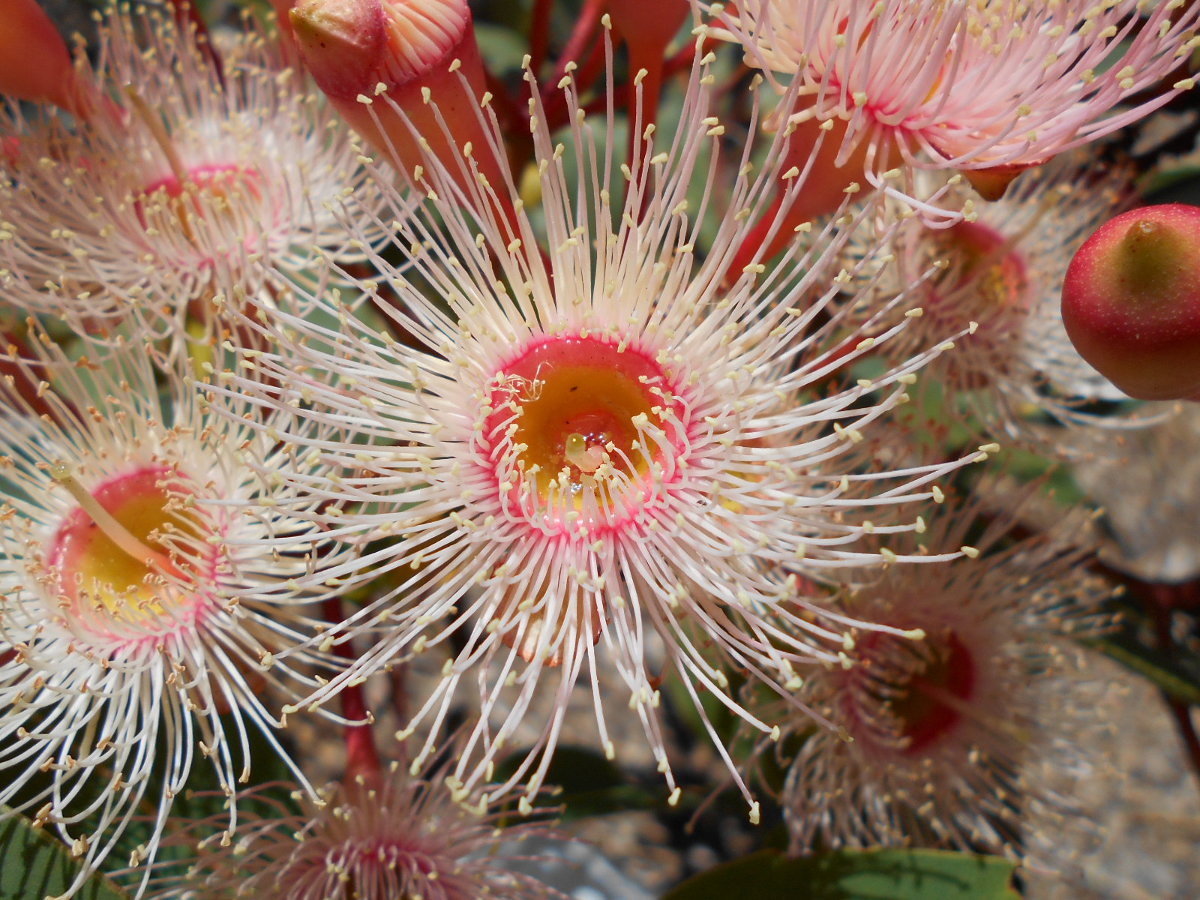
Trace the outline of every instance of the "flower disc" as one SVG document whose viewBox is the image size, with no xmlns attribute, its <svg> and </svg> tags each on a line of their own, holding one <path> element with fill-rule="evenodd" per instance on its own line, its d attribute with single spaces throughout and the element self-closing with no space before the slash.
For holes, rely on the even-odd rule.
<svg viewBox="0 0 1200 900">
<path fill-rule="evenodd" d="M 234 244 L 225 248 L 226 254 L 241 250 L 253 251 L 256 235 L 243 235 L 237 223 L 247 217 L 247 208 L 264 203 L 262 188 L 262 174 L 255 168 L 234 163 L 195 166 L 179 175 L 171 174 L 151 181 L 135 204 L 139 219 L 145 228 L 165 234 L 178 227 L 189 244 L 197 242 L 197 227 L 202 227 L 225 239 L 233 239 Z M 212 264 L 212 259 L 192 260 L 201 264 Z M 276 210 L 276 219 L 283 216 L 282 210 Z"/>
<path fill-rule="evenodd" d="M 908 650 L 913 657 L 911 667 L 892 668 L 885 665 L 886 671 L 875 671 L 873 675 L 890 696 L 886 706 L 896 730 L 905 741 L 904 753 L 914 755 L 922 752 L 954 728 L 961 716 L 960 707 L 970 702 L 976 676 L 976 668 L 969 649 L 952 631 L 939 639 L 927 638 L 923 647 L 924 658 L 917 658 L 910 648 L 897 645 L 897 649 Z M 895 638 L 888 636 L 881 639 L 896 642 Z"/>
<path fill-rule="evenodd" d="M 939 248 L 955 261 L 954 267 L 947 277 L 948 284 L 938 286 L 954 291 L 969 287 L 973 289 L 984 306 L 999 315 L 1001 310 L 1010 309 L 1019 317 L 1024 313 L 1027 302 L 1028 279 L 1026 273 L 1026 263 L 1021 254 L 1011 247 L 1009 239 L 994 229 L 978 222 L 961 222 L 937 233 Z"/>
<path fill-rule="evenodd" d="M 586 497 L 593 497 L 600 514 L 586 516 L 592 524 L 617 525 L 620 508 L 642 503 L 652 489 L 652 482 L 673 466 L 681 446 L 673 437 L 685 434 L 685 411 L 670 387 L 670 378 L 654 360 L 634 348 L 591 337 L 579 335 L 539 340 L 498 371 L 492 381 L 491 407 L 484 433 L 501 491 L 509 484 L 515 500 L 530 512 L 545 508 L 560 527 L 564 522 L 563 513 L 592 508 Z"/>
<path fill-rule="evenodd" d="M 115 520 L 116 526 L 98 520 L 84 505 L 74 506 L 55 531 L 45 558 L 71 615 L 88 629 L 101 629 L 105 637 L 111 635 L 113 626 L 133 625 L 140 631 L 159 632 L 172 629 L 183 618 L 191 620 L 202 605 L 204 593 L 177 590 L 178 581 L 199 585 L 212 582 L 213 552 L 206 547 L 206 560 L 179 553 L 181 542 L 204 544 L 206 525 L 194 512 L 179 513 L 187 487 L 179 475 L 161 466 L 145 466 L 106 480 L 90 491 L 91 501 Z"/>
</svg>

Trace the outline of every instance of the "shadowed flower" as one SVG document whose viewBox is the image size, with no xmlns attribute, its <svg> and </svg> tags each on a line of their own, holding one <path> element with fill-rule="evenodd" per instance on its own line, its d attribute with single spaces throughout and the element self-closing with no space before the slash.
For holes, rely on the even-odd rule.
<svg viewBox="0 0 1200 900">
<path fill-rule="evenodd" d="M 978 504 L 949 503 L 930 536 L 942 542 L 960 541 L 973 528 L 985 528 L 971 557 L 941 567 L 896 567 L 870 585 L 848 592 L 839 607 L 847 614 L 910 631 L 908 638 L 879 632 L 852 634 L 842 663 L 811 675 L 799 696 L 839 726 L 840 734 L 799 719 L 783 735 L 802 736 L 803 744 L 789 768 L 782 799 L 794 852 L 823 847 L 893 845 L 944 846 L 1021 855 L 1050 834 L 1033 835 L 1032 830 L 1070 814 L 1070 802 L 1042 785 L 1046 771 L 1077 771 L 1087 760 L 1086 726 L 1100 727 L 1089 699 L 1063 692 L 1064 676 L 1080 670 L 1083 652 L 1068 639 L 1094 632 L 1103 624 L 1097 611 L 1103 584 L 1078 573 L 1083 552 L 1036 535 L 1005 546 L 999 543 L 1013 523 L 1007 514 L 980 523 Z M 1077 520 L 1070 536 L 1077 539 Z"/>
<path fill-rule="evenodd" d="M 247 814 L 236 843 L 218 847 L 212 839 L 201 842 L 185 875 L 156 879 L 150 898 L 158 900 L 186 897 L 196 900 L 232 900 L 236 898 L 285 898 L 289 900 L 455 900 L 566 900 L 562 894 L 532 877 L 506 868 L 504 857 L 495 855 L 499 844 L 547 832 L 535 823 L 508 825 L 509 813 L 476 807 L 471 796 L 459 792 L 436 771 L 417 778 L 393 763 L 388 772 L 358 776 L 325 792 L 319 804 L 305 799 L 301 816 L 259 791 L 249 794 L 272 808 L 269 815 Z"/>
<path fill-rule="evenodd" d="M 271 732 L 277 723 L 259 695 L 269 683 L 289 698 L 316 685 L 311 669 L 327 665 L 317 650 L 295 652 L 320 626 L 305 610 L 325 593 L 316 559 L 337 563 L 337 554 L 311 525 L 289 517 L 297 499 L 284 488 L 265 487 L 253 470 L 291 464 L 285 449 L 236 420 L 214 420 L 178 375 L 157 372 L 132 347 L 114 347 L 114 359 L 67 361 L 44 334 L 33 335 L 42 360 L 25 370 L 43 381 L 41 417 L 28 407 L 12 380 L 0 382 L 0 400 L 5 426 L 0 436 L 0 475 L 6 492 L 0 510 L 0 759 L 0 803 L 31 813 L 36 823 L 53 827 L 85 862 L 75 886 L 114 848 L 139 803 L 155 811 L 149 841 L 134 852 L 132 866 L 153 855 L 174 795 L 183 789 L 197 751 L 209 758 L 219 783 L 229 795 L 250 770 L 247 727 L 259 728 L 278 747 Z M 165 374 L 169 381 L 162 397 L 155 376 Z"/>
<path fill-rule="evenodd" d="M 1089 414 L 1088 404 L 1126 399 L 1122 393 L 1078 355 L 1067 336 L 1059 309 L 1063 276 L 1073 253 L 1098 224 L 1129 202 L 1133 189 L 1126 172 L 1108 170 L 1103 178 L 1091 173 L 1089 163 L 1069 157 L 1021 175 L 1004 198 L 984 206 L 973 219 L 935 230 L 914 219 L 897 231 L 893 246 L 897 260 L 878 280 L 884 295 L 914 281 L 932 265 L 940 268 L 939 273 L 923 282 L 916 292 L 922 314 L 889 348 L 894 359 L 968 327 L 971 333 L 960 341 L 962 352 L 943 355 L 924 372 L 917 394 L 929 389 L 943 392 L 944 406 L 973 414 L 975 428 L 985 425 L 1024 441 L 1056 440 L 1061 428 L 1048 434 L 1035 420 L 1048 415 L 1059 423 L 1121 426 L 1127 419 Z M 869 302 L 859 310 L 863 319 L 877 315 Z M 965 193 L 965 187 L 951 188 L 951 197 Z M 883 328 L 891 321 L 886 317 L 871 327 Z"/>
<path fill-rule="evenodd" d="M 179 341 L 190 331 L 204 343 L 214 330 L 215 305 L 252 292 L 263 302 L 290 302 L 293 282 L 312 266 L 312 256 L 327 253 L 347 263 L 362 256 L 327 208 L 351 193 L 360 203 L 370 203 L 377 193 L 362 180 L 354 141 L 298 71 L 283 67 L 264 35 L 252 24 L 223 44 L 225 67 L 218 73 L 207 45 L 179 29 L 170 14 L 139 9 L 137 15 L 111 10 L 102 27 L 97 70 L 79 60 L 79 80 L 111 100 L 85 119 L 74 119 L 47 108 L 30 115 L 13 103 L 0 116 L 0 131 L 17 138 L 0 179 L 0 273 L 7 302 L 23 310 L 62 316 L 94 332 L 132 314 Z"/>
<path fill-rule="evenodd" d="M 78 100 L 73 83 L 74 75 L 69 51 L 53 22 L 36 0 L 11 0 L 6 5 L 4 18 L 0 25 L 0 93 L 27 100 L 50 101 L 66 108 L 73 108 Z"/>
<path fill-rule="evenodd" d="M 537 692 L 552 692 L 558 702 L 535 745 L 508 782 L 539 785 L 561 733 L 567 697 L 578 681 L 591 686 L 602 746 L 613 755 L 604 719 L 617 704 L 640 719 L 673 796 L 678 797 L 657 716 L 661 678 L 674 672 L 699 710 L 703 691 L 743 716 L 722 667 L 732 665 L 784 691 L 799 665 L 836 657 L 841 631 L 814 624 L 802 580 L 836 567 L 896 561 L 888 547 L 858 548 L 867 514 L 878 518 L 880 534 L 912 530 L 917 516 L 888 525 L 889 509 L 937 496 L 931 480 L 967 460 L 894 471 L 875 471 L 865 433 L 904 398 L 905 383 L 937 350 L 924 351 L 870 379 L 829 387 L 890 332 L 859 345 L 841 342 L 839 288 L 853 279 L 830 270 L 851 219 L 838 219 L 805 251 L 795 244 L 777 269 L 756 263 L 728 278 L 729 258 L 745 234 L 749 215 L 727 215 L 714 172 L 733 168 L 730 208 L 755 212 L 773 198 L 783 140 L 766 147 L 762 176 L 753 177 L 748 148 L 730 161 L 721 150 L 722 125 L 712 113 L 705 59 L 691 76 L 679 134 L 660 147 L 650 127 L 633 168 L 616 169 L 612 110 L 595 127 L 564 80 L 573 128 L 555 144 L 535 103 L 532 130 L 542 204 L 534 216 L 523 211 L 514 185 L 458 177 L 474 169 L 469 157 L 426 158 L 409 194 L 396 194 L 396 246 L 409 257 L 405 271 L 377 259 L 408 314 L 381 302 L 380 311 L 408 342 L 323 300 L 341 320 L 336 332 L 282 313 L 270 337 L 281 349 L 245 360 L 253 378 L 228 372 L 226 383 L 307 418 L 358 433 L 360 444 L 340 446 L 288 438 L 344 473 L 335 481 L 280 473 L 299 487 L 352 506 L 327 523 L 346 538 L 382 543 L 333 575 L 358 582 L 384 574 L 405 582 L 345 622 L 346 635 L 370 635 L 370 649 L 316 699 L 409 653 L 446 653 L 441 682 L 412 718 L 439 731 L 458 691 L 478 691 L 482 708 L 454 773 L 468 785 L 478 784 L 501 754 Z M 612 665 L 628 688 L 627 696 L 602 698 L 595 673 Z M 715 237 L 706 251 L 700 233 L 715 224 Z M 784 202 L 804 189 L 792 178 Z"/>
</svg>

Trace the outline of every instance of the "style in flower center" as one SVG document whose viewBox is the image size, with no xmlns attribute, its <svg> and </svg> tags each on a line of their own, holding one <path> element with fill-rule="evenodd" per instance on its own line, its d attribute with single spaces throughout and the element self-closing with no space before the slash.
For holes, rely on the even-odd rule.
<svg viewBox="0 0 1200 900">
<path fill-rule="evenodd" d="M 523 472 L 526 483 L 546 503 L 580 495 L 585 489 L 603 483 L 618 485 L 644 480 L 670 449 L 682 416 L 679 400 L 671 394 L 667 376 L 654 360 L 635 349 L 592 337 L 577 336 L 540 341 L 495 375 L 486 432 L 495 439 L 493 460 L 510 463 Z"/>
<path fill-rule="evenodd" d="M 929 648 L 931 655 L 892 687 L 896 690 L 886 704 L 903 737 L 908 741 L 904 751 L 909 754 L 919 753 L 956 725 L 962 716 L 962 711 L 971 698 L 975 680 L 975 671 L 969 650 L 952 632 Z"/>
<path fill-rule="evenodd" d="M 233 227 L 232 233 L 238 234 L 236 211 L 242 199 L 258 200 L 262 196 L 259 173 L 254 168 L 228 164 L 212 164 L 187 166 L 162 120 L 133 87 L 127 87 L 126 95 L 133 111 L 159 149 L 171 174 L 147 184 L 135 201 L 135 209 L 144 228 L 163 228 L 178 224 L 189 243 L 197 243 L 196 222 L 207 221 L 210 232 L 220 226 L 213 218 L 226 218 Z M 164 223 L 159 219 L 165 211 L 169 221 Z"/>
<path fill-rule="evenodd" d="M 56 579 L 59 592 L 80 620 L 132 624 L 143 627 L 172 623 L 187 610 L 176 609 L 183 597 L 164 587 L 166 578 L 193 580 L 199 575 L 197 563 L 169 550 L 164 538 L 169 535 L 190 543 L 204 540 L 203 520 L 194 512 L 178 513 L 184 487 L 179 477 L 164 467 L 145 467 L 109 480 L 88 491 L 62 466 L 53 471 L 54 478 L 74 496 L 78 505 L 69 512 L 52 537 L 46 560 Z"/>
</svg>

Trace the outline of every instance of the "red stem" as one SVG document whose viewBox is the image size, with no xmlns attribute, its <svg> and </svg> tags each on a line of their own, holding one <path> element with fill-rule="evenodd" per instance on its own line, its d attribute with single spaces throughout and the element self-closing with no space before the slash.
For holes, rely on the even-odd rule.
<svg viewBox="0 0 1200 900">
<path fill-rule="evenodd" d="M 197 46 L 202 49 L 212 65 L 215 76 L 221 85 L 225 86 L 223 64 L 211 39 L 210 31 L 196 5 L 190 0 L 171 0 L 175 13 L 176 22 L 181 30 L 186 34 L 190 26 L 194 30 Z"/>
<path fill-rule="evenodd" d="M 530 35 L 530 68 L 535 74 L 540 71 L 548 52 L 551 15 L 551 0 L 535 0 L 531 16 Z"/>
<path fill-rule="evenodd" d="M 1200 742 L 1192 716 L 1191 705 L 1172 698 L 1163 691 L 1166 704 L 1174 720 L 1177 731 L 1184 746 L 1185 754 L 1198 784 L 1200 784 Z"/>
<path fill-rule="evenodd" d="M 567 124 L 568 116 L 566 100 L 562 92 L 556 87 L 563 76 L 562 66 L 568 59 L 565 55 L 560 62 L 559 73 L 551 80 L 541 83 L 541 92 L 545 118 L 549 128 L 553 131 Z M 573 77 L 577 94 L 581 94 L 604 72 L 605 60 L 603 41 L 595 41 L 590 48 L 589 55 L 575 71 Z M 614 94 L 621 89 L 626 86 L 615 88 Z"/>
<path fill-rule="evenodd" d="M 374 720 L 366 705 L 362 683 L 351 683 L 346 685 L 340 693 L 343 716 L 351 723 L 345 726 L 345 736 L 347 752 L 346 767 L 347 781 L 358 775 L 374 776 L 381 772 L 382 768 L 374 740 L 372 728 Z M 341 622 L 343 617 L 340 598 L 332 597 L 325 600 L 323 604 L 326 620 L 332 623 Z M 349 642 L 334 643 L 334 652 L 343 659 L 354 660 L 356 656 Z"/>
<path fill-rule="evenodd" d="M 1183 749 L 1198 785 L 1200 785 L 1200 741 L 1192 717 L 1191 705 L 1175 698 L 1164 689 L 1160 689 L 1160 694 L 1174 722 L 1176 730 L 1183 745 Z M 1172 612 L 1170 606 L 1163 603 L 1150 605 L 1149 611 L 1155 625 L 1155 642 L 1162 653 L 1173 654 L 1178 647 L 1171 633 L 1171 624 Z M 1154 588 L 1163 588 L 1164 594 L 1169 592 L 1170 585 L 1153 585 Z"/>
<path fill-rule="evenodd" d="M 573 31 L 560 57 L 553 81 L 557 83 L 565 73 L 565 66 L 583 55 L 584 48 L 588 48 L 589 56 L 594 55 L 598 47 L 603 43 L 599 41 L 593 41 L 593 35 L 607 4 L 607 0 L 585 0 L 585 4 Z"/>
</svg>

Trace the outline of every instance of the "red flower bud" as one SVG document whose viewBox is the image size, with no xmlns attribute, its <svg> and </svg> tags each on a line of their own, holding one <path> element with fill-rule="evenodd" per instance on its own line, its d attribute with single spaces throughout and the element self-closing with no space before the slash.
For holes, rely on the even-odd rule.
<svg viewBox="0 0 1200 900">
<path fill-rule="evenodd" d="M 470 142 L 482 172 L 495 183 L 502 182 L 502 165 L 491 150 L 478 107 L 486 89 L 485 73 L 475 40 L 471 15 L 466 0 L 299 0 L 288 14 L 299 52 L 312 77 L 351 125 L 389 159 L 408 170 L 425 162 L 427 153 L 437 159 L 457 155 L 457 149 Z"/>
<path fill-rule="evenodd" d="M 378 81 L 386 48 L 384 14 L 379 0 L 302 0 L 291 11 L 288 19 L 293 34 L 301 49 L 302 58 L 317 85 L 339 107 L 346 102 L 353 103 L 359 94 L 369 94 Z"/>
<path fill-rule="evenodd" d="M 983 199 L 989 201 L 996 201 L 1002 199 L 1010 184 L 1024 172 L 1031 168 L 1044 164 L 1048 159 L 1034 162 L 1024 162 L 973 169 L 963 169 L 962 174 L 968 182 Z"/>
<path fill-rule="evenodd" d="M 1131 397 L 1149 400 L 1200 398 L 1200 208 L 1179 203 L 1134 209 L 1108 221 L 1089 238 L 1072 259 L 1062 289 L 1062 313 L 1068 335 L 1082 357 Z"/>
<path fill-rule="evenodd" d="M 0 19 L 0 92 L 20 99 L 53 103 L 76 112 L 73 64 L 66 44 L 52 22 L 35 0 L 6 0 Z"/>
</svg>

